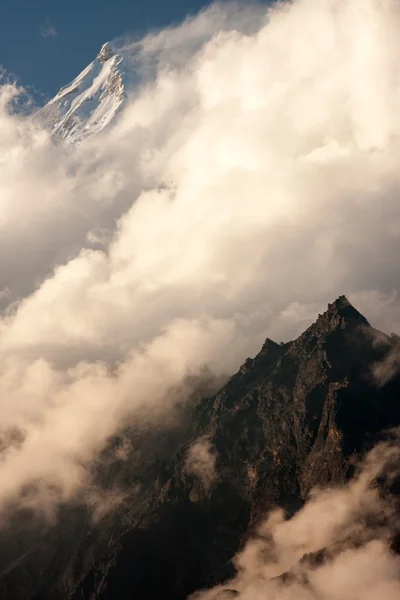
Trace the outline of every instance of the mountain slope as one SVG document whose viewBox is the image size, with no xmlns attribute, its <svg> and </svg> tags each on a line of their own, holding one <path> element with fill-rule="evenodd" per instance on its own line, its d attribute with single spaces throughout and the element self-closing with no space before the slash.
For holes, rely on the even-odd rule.
<svg viewBox="0 0 400 600">
<path fill-rule="evenodd" d="M 281 506 L 290 514 L 301 506 L 314 485 L 341 485 L 352 475 L 354 460 L 379 439 L 385 429 L 400 425 L 400 379 L 397 374 L 383 382 L 374 380 L 375 367 L 399 350 L 399 340 L 374 330 L 367 321 L 344 297 L 340 297 L 295 341 L 279 345 L 267 339 L 257 357 L 247 360 L 238 372 L 214 395 L 188 405 L 183 427 L 179 419 L 170 426 L 157 430 L 139 431 L 132 425 L 108 446 L 129 438 L 130 448 L 124 459 L 100 462 L 96 470 L 98 483 L 107 490 L 117 483 L 125 488 L 126 498 L 114 511 L 96 524 L 91 523 L 89 512 L 81 507 L 64 507 L 58 525 L 22 526 L 17 534 L 12 529 L 0 539 L 2 574 L 0 578 L 0 595 L 10 600 L 55 600 L 60 599 L 130 600 L 183 599 L 196 589 L 213 586 L 229 577 L 233 571 L 231 560 L 253 528 L 270 508 Z M 211 461 L 209 471 L 188 469 L 188 456 L 201 444 L 200 465 L 207 466 L 207 456 Z"/>
<path fill-rule="evenodd" d="M 109 42 L 102 46 L 97 58 L 87 66 L 72 82 L 60 89 L 56 96 L 51 100 L 38 112 L 37 116 L 52 132 L 56 136 L 68 142 L 80 142 L 86 137 L 101 130 L 108 125 L 115 116 L 123 103 L 124 95 L 124 81 L 123 56 L 113 50 Z"/>
</svg>

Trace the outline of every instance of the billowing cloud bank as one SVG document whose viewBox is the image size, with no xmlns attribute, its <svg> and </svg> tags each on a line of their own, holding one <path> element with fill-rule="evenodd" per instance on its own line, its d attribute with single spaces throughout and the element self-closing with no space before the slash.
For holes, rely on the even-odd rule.
<svg viewBox="0 0 400 600">
<path fill-rule="evenodd" d="M 395 528 L 399 526 L 398 507 L 380 494 L 376 482 L 377 476 L 390 480 L 399 475 L 399 446 L 386 443 L 377 446 L 367 457 L 361 471 L 345 488 L 314 490 L 308 503 L 290 519 L 286 519 L 280 510 L 272 512 L 236 558 L 237 576 L 225 586 L 191 596 L 192 600 L 227 600 L 234 597 L 238 600 L 372 600 L 379 598 L 386 600 L 396 600 L 400 594 L 400 559 L 391 549 L 391 536 Z"/>
<path fill-rule="evenodd" d="M 380 327 L 400 330 L 399 274 L 400 208 L 400 87 L 400 5 L 391 0 L 300 0 L 270 9 L 237 5 L 216 7 L 174 29 L 162 31 L 133 44 L 139 84 L 113 127 L 73 148 L 55 144 L 33 119 L 12 112 L 16 88 L 4 82 L 0 94 L 0 300 L 3 310 L 0 325 L 0 372 L 1 424 L 0 507 L 33 482 L 41 504 L 45 494 L 68 499 L 86 478 L 85 467 L 111 433 L 140 406 L 160 411 L 166 391 L 207 363 L 215 373 L 230 372 L 249 354 L 255 354 L 267 334 L 278 341 L 296 336 L 332 298 L 344 292 Z"/>
</svg>

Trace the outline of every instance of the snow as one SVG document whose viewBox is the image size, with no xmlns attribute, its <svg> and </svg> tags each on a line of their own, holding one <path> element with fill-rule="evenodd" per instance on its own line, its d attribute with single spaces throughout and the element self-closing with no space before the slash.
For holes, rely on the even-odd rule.
<svg viewBox="0 0 400 600">
<path fill-rule="evenodd" d="M 80 142 L 86 137 L 103 129 L 115 116 L 123 103 L 124 91 L 123 73 L 121 69 L 122 57 L 114 52 L 108 42 L 102 46 L 97 58 L 85 68 L 72 82 L 60 89 L 56 96 L 45 105 L 38 113 L 38 118 L 49 127 L 54 135 L 63 139 L 67 142 Z"/>
</svg>

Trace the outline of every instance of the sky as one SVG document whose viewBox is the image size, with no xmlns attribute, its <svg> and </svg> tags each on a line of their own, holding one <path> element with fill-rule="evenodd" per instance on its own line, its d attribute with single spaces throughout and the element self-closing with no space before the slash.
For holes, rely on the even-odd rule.
<svg viewBox="0 0 400 600">
<path fill-rule="evenodd" d="M 74 78 L 87 64 L 93 60 L 103 43 L 126 33 L 140 36 L 150 31 L 181 21 L 186 15 L 195 13 L 208 4 L 205 0 L 173 0 L 169 2 L 162 0 L 69 0 L 65 2 L 50 0 L 16 0 L 12 2 L 0 2 L 0 64 L 8 72 L 16 75 L 24 86 L 34 86 L 35 95 L 54 96 L 60 88 Z"/>
</svg>

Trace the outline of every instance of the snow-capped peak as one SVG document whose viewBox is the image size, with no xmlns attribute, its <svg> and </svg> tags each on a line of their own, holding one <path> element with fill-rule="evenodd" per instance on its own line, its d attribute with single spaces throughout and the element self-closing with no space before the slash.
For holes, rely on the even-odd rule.
<svg viewBox="0 0 400 600">
<path fill-rule="evenodd" d="M 81 141 L 88 136 L 101 130 L 113 119 L 122 104 L 124 95 L 124 86 L 121 65 L 123 58 L 113 50 L 111 44 L 107 42 L 102 47 L 95 60 L 88 65 L 72 82 L 60 89 L 56 96 L 45 105 L 38 113 L 38 117 L 51 129 L 53 134 L 69 142 L 76 142 Z"/>
</svg>

